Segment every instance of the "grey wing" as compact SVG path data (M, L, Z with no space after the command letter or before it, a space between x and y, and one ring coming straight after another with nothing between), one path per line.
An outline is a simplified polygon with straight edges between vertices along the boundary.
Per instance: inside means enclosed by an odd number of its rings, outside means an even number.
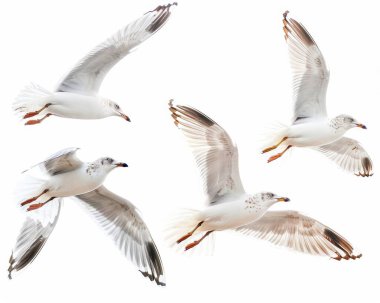
M23 269L34 260L44 246L57 223L59 216L61 205L61 199L55 199L55 200L44 206L43 212L34 211L33 217L27 217L22 227L11 256L9 260L8 277L12 280L12 274Z
M179 105L174 105L170 102L170 110L176 126L183 132L192 150L203 179L204 190L207 195L209 204L216 202L219 198L228 193L243 193L244 189L242 185L239 172L238 155L238 150L225 130L214 121L201 112L191 107Z
M38 164L33 166L32 168L37 166L44 172L50 175L55 175L71 171L77 169L84 163L76 157L76 153L79 148L70 147L62 150L54 154L48 158L44 161Z
M356 140L349 138L344 137L336 141L327 145L317 147L313 148L321 152L330 159L340 166L341 168L358 176L368 177L373 175L373 164L371 158L361 145Z
M141 273L152 281L154 280L158 285L165 285L164 280L164 272L162 262L158 250L146 225L138 213L134 205L127 200L109 191L103 185L92 192L76 196L86 207L103 229L111 236L118 247L126 257L136 265Z
M353 259L360 258L361 254L355 253L352 245L343 237L328 227L314 219L294 211L268 211L261 219L251 224L237 228L236 230L248 235L252 235L262 239L267 240L277 245L287 247L300 252L316 255L326 255L337 260L344 259Z
M288 12L284 12L283 27L285 38L288 45L291 66L293 73L293 98L295 103L294 108L294 112L293 123L302 123L303 119L324 117L327 116L326 105L326 94L329 78L329 73L323 56L317 45L304 26L292 18L288 19L287 16Z
M148 12L116 33L105 41L96 47L71 70L64 78L58 86L56 90L59 92L75 92L83 94L94 95L98 92L100 86L104 78L111 68L141 43L146 40L159 30L166 22L171 14L170 7L177 4L175 3L162 6L158 6L155 10Z

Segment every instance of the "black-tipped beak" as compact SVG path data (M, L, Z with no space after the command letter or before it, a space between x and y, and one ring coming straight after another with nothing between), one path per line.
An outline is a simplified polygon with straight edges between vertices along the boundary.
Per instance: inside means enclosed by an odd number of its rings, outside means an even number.
M121 163L118 163L117 162L116 167L127 167L129 166L125 163L119 162Z
M356 126L363 129L367 129L367 127L363 124L358 124L360 123L356 124Z
M291 200L289 198L285 197L284 197L277 198L277 201L280 202L288 202Z
M131 122L130 118L126 115L122 113L120 113L120 116L124 119L129 122Z

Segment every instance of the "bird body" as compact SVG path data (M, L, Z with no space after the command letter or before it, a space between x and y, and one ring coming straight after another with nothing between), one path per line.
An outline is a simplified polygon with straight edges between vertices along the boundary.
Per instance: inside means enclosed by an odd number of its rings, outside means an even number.
M108 174L108 171L98 166L97 169L94 169L94 163L85 163L79 167L75 170L60 174L55 175L47 180L45 186L48 191L46 195L50 197L65 197L74 196L92 191L101 186Z
M294 124L290 126L282 133L283 137L287 137L287 140L283 143L297 147L312 147L329 144L341 138L345 133L348 130L342 126L335 126L334 119L329 119L326 118L322 119L318 119L310 121L306 123L302 123Z
M220 231L230 229L234 229L254 222L262 217L268 209L275 201L272 203L266 203L258 197L261 195L252 195L246 193L238 195L228 194L215 204L207 207L199 212L199 220L204 222L199 229L201 231L206 231L211 230Z
M62 117L78 119L100 119L112 116L119 116L118 112L109 107L110 101L102 97L98 96L87 95L75 93L65 92L56 92L46 101L52 104L45 109L45 113L50 113L57 116Z

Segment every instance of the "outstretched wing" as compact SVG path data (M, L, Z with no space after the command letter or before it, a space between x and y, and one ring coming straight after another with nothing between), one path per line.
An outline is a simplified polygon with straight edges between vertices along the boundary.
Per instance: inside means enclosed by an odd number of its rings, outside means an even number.
M214 121L196 109L186 106L170 104L170 110L176 126L181 130L186 137L195 157L197 164L200 169L203 180L205 193L207 193L209 205L215 202L221 197L227 193L236 192L244 192L240 177L238 163L238 149L233 143L226 131Z
M327 116L326 105L326 94L329 78L329 72L322 54L312 37L302 24L291 18L287 18L288 11L284 13L284 19L283 19L285 38L288 45L291 66L293 73L293 98L295 103L294 108L294 114L293 123L303 123L302 119L323 117Z
M159 285L165 285L164 280L164 272L162 262L157 248L147 227L132 203L125 199L109 191L103 185L92 192L76 196L86 207L101 226L113 239L116 244L123 254L137 266L142 274Z
M337 260L344 259L353 259L360 258L362 254L356 254L351 244L340 235L328 227L319 222L314 219L301 214L295 211L269 211L260 219L254 223L235 229L247 235L252 235L262 239L267 240L277 245L287 247L300 252L316 255L326 255Z
M79 148L70 147L62 150L54 154L48 158L44 161L32 167L33 168L37 166L44 172L52 176L74 170L80 167L84 163L76 157L76 153Z
M104 78L111 68L141 43L146 40L159 30L166 22L171 14L170 9L172 5L176 5L176 3L160 6L154 10L148 12L140 18L129 24L102 43L96 47L72 69L59 85L56 90L59 92L77 92L82 94L93 95L97 93Z
M319 151L329 158L341 167L341 168L358 176L368 177L373 175L373 166L372 161L368 154L360 144L356 140L349 138L344 137L336 141L327 145L316 147L314 149Z
M11 256L9 260L8 276L11 280L13 272L19 271L25 267L33 261L39 253L45 244L53 230L57 222L59 216L61 205L61 199L55 199L44 206L43 209L33 211L33 216L27 217L22 227Z

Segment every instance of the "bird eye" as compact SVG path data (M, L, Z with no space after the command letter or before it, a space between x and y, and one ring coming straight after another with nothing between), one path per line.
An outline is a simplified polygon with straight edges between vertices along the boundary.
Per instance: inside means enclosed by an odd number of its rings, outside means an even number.
M115 107L118 111L120 108L121 107L117 104L115 104Z

